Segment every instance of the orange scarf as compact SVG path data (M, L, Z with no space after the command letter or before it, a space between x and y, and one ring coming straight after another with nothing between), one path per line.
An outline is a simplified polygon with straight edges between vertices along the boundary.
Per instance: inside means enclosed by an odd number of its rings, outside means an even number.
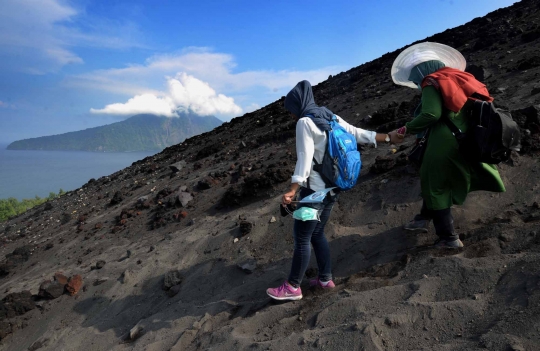
M484 101L493 101L485 85L477 80L470 74L454 68L445 67L425 77L421 85L423 89L426 86L433 86L441 93L445 108L457 113L465 104L469 98L476 94L476 97Z

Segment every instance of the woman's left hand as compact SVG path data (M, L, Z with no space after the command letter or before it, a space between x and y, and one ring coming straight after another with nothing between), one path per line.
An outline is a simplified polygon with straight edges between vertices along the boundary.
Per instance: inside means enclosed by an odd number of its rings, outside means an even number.
M397 133L398 137L404 138L405 135L407 130L406 126L403 126L397 129Z

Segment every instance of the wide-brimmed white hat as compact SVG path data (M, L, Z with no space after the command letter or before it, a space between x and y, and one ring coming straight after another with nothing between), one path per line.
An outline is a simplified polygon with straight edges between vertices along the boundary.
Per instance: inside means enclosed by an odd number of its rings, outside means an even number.
M400 53L393 63L391 70L391 75L394 83L413 88L417 88L416 84L408 80L412 68L421 63L433 60L438 60L444 63L446 67L450 67L464 71L466 67L466 60L460 52L453 48L443 44L432 42L425 42L416 44L406 49Z

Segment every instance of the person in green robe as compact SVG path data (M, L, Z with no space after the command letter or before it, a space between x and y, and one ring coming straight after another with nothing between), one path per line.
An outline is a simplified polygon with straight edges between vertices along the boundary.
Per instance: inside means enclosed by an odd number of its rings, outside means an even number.
M404 226L405 231L426 232L432 219L438 238L434 246L441 248L457 248L464 246L454 228L451 206L463 204L469 192L477 190L484 190L496 192L504 192L505 188L495 165L480 163L472 163L466 160L460 152L458 142L448 127L440 118L445 115L462 131L466 132L469 126L465 113L469 105L464 102L472 91L489 96L484 85L464 71L466 63L464 58L457 50L442 44L425 42L409 47L396 58L392 67L392 77L395 83L420 90L422 94L421 101L415 112L415 118L404 126L389 134L403 137L406 133L415 134L423 134L429 130L427 144L420 169L421 189L423 201L421 212L415 216L413 220Z

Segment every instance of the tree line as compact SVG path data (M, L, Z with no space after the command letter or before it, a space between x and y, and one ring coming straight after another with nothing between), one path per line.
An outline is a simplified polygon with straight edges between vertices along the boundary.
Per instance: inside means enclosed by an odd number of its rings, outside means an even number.
M60 189L58 193L50 192L47 198L43 198L36 196L32 199L23 199L20 201L15 198L11 197L7 199L0 199L0 222L6 221L10 218L23 213L31 208L58 197L65 193L64 189Z

